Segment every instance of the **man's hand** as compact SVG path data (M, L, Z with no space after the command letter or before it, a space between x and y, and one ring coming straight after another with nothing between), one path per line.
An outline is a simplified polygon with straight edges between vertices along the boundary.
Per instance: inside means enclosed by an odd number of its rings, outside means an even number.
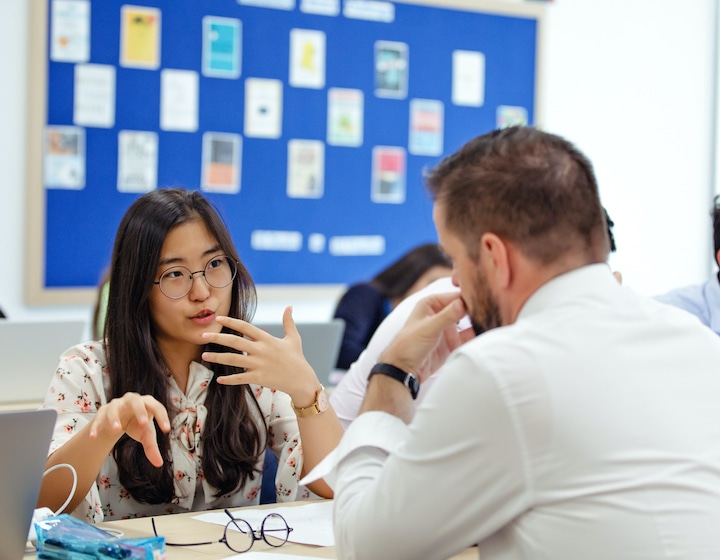
M452 351L471 337L470 333L458 332L457 325L467 311L459 292L433 295L419 301L402 329L381 355L378 361L389 363L405 371L414 373L421 383L441 366Z

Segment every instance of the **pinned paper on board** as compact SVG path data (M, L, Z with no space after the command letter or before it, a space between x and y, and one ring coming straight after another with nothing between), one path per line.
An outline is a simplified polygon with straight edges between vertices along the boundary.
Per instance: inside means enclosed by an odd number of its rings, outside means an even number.
M516 106L509 106L501 105L497 107L496 116L496 124L497 128L505 128L513 126L528 126L528 112L524 107Z
M410 107L409 152L414 155L420 155L435 156L443 153L444 109L443 103L437 100L419 99L411 99Z
M407 97L408 77L408 45L400 42L379 41L375 42L375 94L379 97L402 98Z
M287 196L293 198L322 198L324 189L324 145L322 141L294 139L288 142L288 157Z
M405 202L406 194L406 153L403 148L397 147L375 146L373 150L372 186L371 201L378 203L390 203L399 204Z
M90 2L86 0L53 0L51 6L51 20L50 59L57 62L87 62L90 58Z
M241 74L241 61L242 25L240 19L206 16L203 20L203 37L202 74L205 76L221 78L238 78Z
M116 67L111 65L91 64L75 64L74 84L73 124L81 126L111 128L115 125L116 74Z
M161 74L160 129L167 130L194 132L198 127L198 111L199 79L196 71L164 69Z
M157 69L160 65L160 49L161 13L160 9L137 6L125 5L121 7L121 37L120 66L147 69Z
M320 89L325 85L326 34L320 31L301 29L291 29L290 34L290 61L289 82L291 86Z
M339 88L329 88L328 94L327 137L327 143L331 145L357 147L363 144L363 123L364 99L362 90Z
M456 105L462 106L479 107L484 104L485 76L485 56L482 52L462 50L454 50L452 56L452 102Z
M210 132L206 132L203 136L202 169L202 191L231 194L239 192L240 188L241 150L241 138L238 134Z
M77 190L83 189L85 185L85 130L79 127L63 126L49 126L45 128L44 149L44 183L46 188Z
M318 15L331 16L337 16L340 12L340 0L300 0L300 11L305 13Z
M121 130L118 136L118 167L117 190L124 193L144 193L157 189L158 138L157 133L149 131L141 131Z
M245 82L245 102L244 125L244 135L248 137L270 138L274 139L281 137L282 127L282 105L283 87L281 81L272 79L248 78Z

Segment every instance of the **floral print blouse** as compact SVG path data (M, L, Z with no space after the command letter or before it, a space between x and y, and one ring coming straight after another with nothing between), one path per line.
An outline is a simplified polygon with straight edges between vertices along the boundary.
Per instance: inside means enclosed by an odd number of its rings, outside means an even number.
M250 505L258 505L260 496L261 474L233 493L215 498L216 491L204 480L201 464L203 426L208 412L204 406L208 385L212 379L212 371L199 363L192 362L186 392L182 392L172 377L168 376L173 411L169 411L172 423L170 437L175 477L175 496L170 504L149 505L135 501L119 483L116 463L111 454L107 457L93 486L73 515L90 522ZM75 345L61 356L58 367L51 381L43 406L56 409L58 414L50 449L51 454L90 422L99 408L108 402L109 379L104 349L100 341ZM279 459L276 481L277 501L282 502L315 497L307 488L298 485L303 459L296 418L288 394L255 385L250 385L262 412L262 420L269 429L269 447ZM264 455L259 457L258 466L262 470ZM252 405L249 409L257 415L257 409Z

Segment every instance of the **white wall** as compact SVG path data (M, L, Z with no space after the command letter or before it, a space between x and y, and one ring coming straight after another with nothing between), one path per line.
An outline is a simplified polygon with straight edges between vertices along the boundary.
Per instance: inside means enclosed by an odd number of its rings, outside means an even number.
M611 258L613 267L622 271L626 285L650 296L680 285L704 281L711 269L711 231L708 213L711 201L713 164L715 1L709 0L682 2L675 0L555 0L549 5L544 50L544 81L541 87L542 127L571 139L594 161L604 203L615 222L619 252ZM89 307L31 308L23 303L25 116L28 0L2 0L3 16L0 21L0 192L4 214L0 224L0 305L13 318L37 318L49 316L88 317ZM285 304L294 303L296 318L308 320L329 318L338 290L317 296L278 293L262 294L257 318L265 321L278 318Z

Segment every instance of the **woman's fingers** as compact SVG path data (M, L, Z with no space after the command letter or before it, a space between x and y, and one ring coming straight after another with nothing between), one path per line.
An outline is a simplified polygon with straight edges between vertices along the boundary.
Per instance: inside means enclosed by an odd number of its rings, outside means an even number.
M163 461L157 442L157 436L155 426L156 421L162 432L170 432L170 423L167 411L161 403L151 396L134 393L127 393L121 397L112 400L98 410L90 431L90 438L96 438L108 433L117 439L124 433L142 444L146 455L151 464L158 466L162 465Z

